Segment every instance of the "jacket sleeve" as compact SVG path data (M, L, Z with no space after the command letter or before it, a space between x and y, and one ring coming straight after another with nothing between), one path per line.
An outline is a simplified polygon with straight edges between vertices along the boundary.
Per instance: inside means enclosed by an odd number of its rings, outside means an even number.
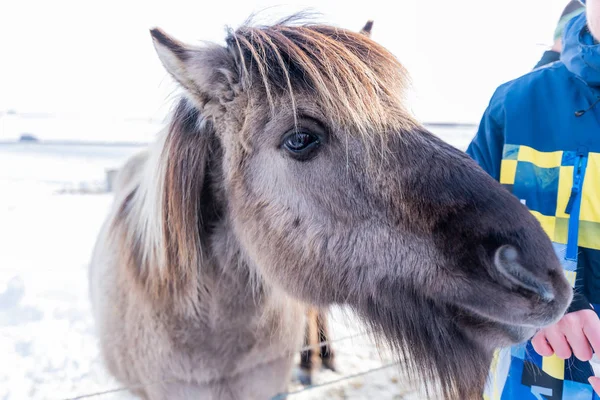
M575 292L573 295L573 299L566 313L569 313L577 311L585 310L590 309L588 310L593 310L593 308L588 300L584 294Z
M504 128L502 124L498 123L498 111L494 104L495 101L493 97L481 120L478 131L476 135L470 144L466 152L472 158L490 175L496 180L500 180L500 169L504 144Z

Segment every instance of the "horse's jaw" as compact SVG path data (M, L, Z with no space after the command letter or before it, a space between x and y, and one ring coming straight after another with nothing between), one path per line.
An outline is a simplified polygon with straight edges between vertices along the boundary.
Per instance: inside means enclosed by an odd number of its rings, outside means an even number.
M462 400L481 399L493 354L497 344L503 342L510 343L514 338L507 338L500 334L494 335L490 332L485 332L486 342L479 342L477 334L464 328L456 319L458 315L445 306L407 292L398 292L395 301L366 298L358 301L353 307L371 329L377 340L382 342L392 350L400 362L400 366L413 381L422 383L431 398L442 398L446 400Z

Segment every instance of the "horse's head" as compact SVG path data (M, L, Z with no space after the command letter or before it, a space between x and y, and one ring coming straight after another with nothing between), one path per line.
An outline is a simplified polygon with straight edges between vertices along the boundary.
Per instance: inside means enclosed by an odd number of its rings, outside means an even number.
M344 303L353 307L424 375L437 378L447 395L468 397L481 390L493 349L527 339L538 328L557 320L565 311L571 299L571 291L547 236L529 211L463 153L434 137L411 117L403 97L407 83L406 71L388 51L364 35L324 25L296 25L283 23L267 27L243 27L228 35L225 46L188 47L158 30L152 30L155 46L165 67L187 92L174 112L163 155L164 204L162 211L166 258L174 265L194 267L203 232L213 232L224 224L230 226L241 251L265 282L305 301L321 305Z

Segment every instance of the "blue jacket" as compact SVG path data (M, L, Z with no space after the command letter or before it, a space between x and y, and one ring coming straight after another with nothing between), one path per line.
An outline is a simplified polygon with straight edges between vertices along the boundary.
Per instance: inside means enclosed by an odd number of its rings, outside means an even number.
M495 92L481 121L479 131L466 152L483 168L522 201L536 217L554 244L555 249L561 258L567 276L575 288L576 295L570 311L587 308L592 304L600 304L600 45L596 44L586 26L586 15L582 14L569 22L563 36L563 50L560 61L548 65L501 86ZM489 399L540 399L531 391L548 390L554 394L543 397L548 399L593 398L586 377L592 374L589 364L573 360L563 361L537 356L528 342L526 352L513 349L503 370L508 376L496 397L488 395ZM580 389L590 394L582 398Z
M600 140L596 140L600 132L600 108L598 104L579 118L574 115L576 111L588 109L600 95L600 45L593 45L593 39L587 31L584 13L570 22L565 31L564 49L559 62L553 63L510 82L504 84L496 90L483 117L477 134L467 151L490 174L496 179L500 179L500 168L505 143L517 143L531 146L541 151L553 151L559 149L576 149L579 143L594 145L595 151L600 151Z

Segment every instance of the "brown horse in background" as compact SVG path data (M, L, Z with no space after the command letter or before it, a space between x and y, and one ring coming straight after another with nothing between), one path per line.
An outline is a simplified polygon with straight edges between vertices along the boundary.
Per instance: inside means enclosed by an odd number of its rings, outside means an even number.
M573 295L546 235L530 212L466 155L432 135L410 115L405 98L407 74L395 57L365 35L326 25L302 23L292 18L270 26L245 25L227 35L225 45L188 46L155 29L151 33L161 62L186 92L175 106L168 127L150 150L127 164L117 182L114 206L96 244L90 272L91 297L104 359L110 373L145 399L268 399L286 389L294 357L303 339L307 304L324 310L334 304L350 306L366 323L378 339L396 353L409 373L446 399L480 399L494 349L526 340L539 328L560 319Z

